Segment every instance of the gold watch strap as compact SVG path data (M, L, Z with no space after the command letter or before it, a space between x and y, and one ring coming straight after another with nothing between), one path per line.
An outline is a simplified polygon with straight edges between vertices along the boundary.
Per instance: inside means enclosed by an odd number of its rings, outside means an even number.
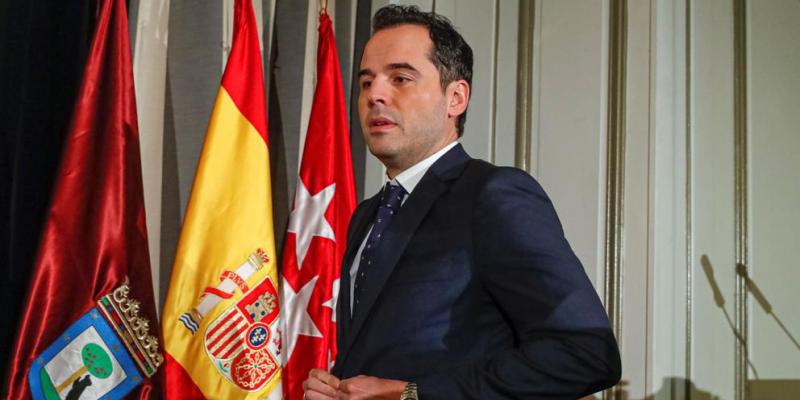
M400 397L400 400L419 400L417 384L412 382L408 382L406 386Z

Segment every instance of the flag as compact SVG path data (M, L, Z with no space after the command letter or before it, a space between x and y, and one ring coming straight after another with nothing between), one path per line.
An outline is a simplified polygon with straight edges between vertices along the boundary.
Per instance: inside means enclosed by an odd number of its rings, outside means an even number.
M317 61L317 82L295 195L294 208L289 219L282 259L282 303L285 322L283 335L284 369L284 391L288 400L303 399L302 383L311 368L329 369L336 355L336 309L341 263L344 256L348 223L355 206L355 194L349 136L339 65L331 21L325 12L320 15L319 38Z
M266 112L261 60L256 22L250 0L236 0L232 47L209 123L181 233L169 288L162 315L165 355L166 399L249 399L280 398L281 381L278 286L274 239Z
M138 387L138 398L151 398L156 390L150 379L161 361L156 337L149 334L150 321L156 321L147 240L138 131L125 0L106 0L101 3L94 33L71 122L65 140L63 153L20 321L5 384L7 398L121 398Z

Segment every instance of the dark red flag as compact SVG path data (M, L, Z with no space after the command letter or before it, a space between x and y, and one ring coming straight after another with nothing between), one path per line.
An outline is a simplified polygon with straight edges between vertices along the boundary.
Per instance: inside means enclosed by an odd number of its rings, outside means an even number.
M64 333L83 316L94 318L105 312L97 302L129 279L130 298L139 301L140 316L148 319L151 331L157 327L147 242L139 142L126 6L125 0L101 1L97 23L69 131L65 139L64 150L30 283L5 384L10 399L31 398L28 376L34 360L43 365L41 356L52 348L52 344L75 339ZM149 378L136 389L139 398L160 397ZM56 382L48 389L59 393L80 378L77 371L71 379ZM103 386L102 379L116 379L95 371L95 387ZM94 344L82 348L89 353L103 348L111 354L110 349ZM146 357L147 350L139 349L138 357ZM55 377L61 371L46 371ZM131 324L130 331L142 331ZM97 306L98 313L87 314Z
M324 11L320 16L319 39L317 61L317 84L303 154L295 198L285 242L282 262L284 323L283 350L286 364L283 371L285 399L303 399L302 383L311 368L328 369L336 355L336 338L335 307L338 290L341 262L345 252L347 227L356 203L349 135L339 65L331 21Z

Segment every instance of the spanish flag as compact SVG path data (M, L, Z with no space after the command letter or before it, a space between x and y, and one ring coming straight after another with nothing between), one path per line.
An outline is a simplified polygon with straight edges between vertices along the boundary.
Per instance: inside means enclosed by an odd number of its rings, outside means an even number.
M274 241L267 127L262 68L256 23L250 0L235 0L233 44L208 127L181 233L169 288L162 315L166 360L166 399L249 399L280 398L281 366L280 361L279 312L276 258Z

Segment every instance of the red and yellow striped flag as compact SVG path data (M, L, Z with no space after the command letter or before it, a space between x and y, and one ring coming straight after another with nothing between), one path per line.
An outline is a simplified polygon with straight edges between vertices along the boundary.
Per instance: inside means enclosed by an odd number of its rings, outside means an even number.
M250 0L236 0L232 48L209 124L182 230L162 318L166 355L166 398L253 399L280 398L281 367L279 359L280 339L277 332L279 313L276 258L274 240L267 126L263 79L256 23Z

